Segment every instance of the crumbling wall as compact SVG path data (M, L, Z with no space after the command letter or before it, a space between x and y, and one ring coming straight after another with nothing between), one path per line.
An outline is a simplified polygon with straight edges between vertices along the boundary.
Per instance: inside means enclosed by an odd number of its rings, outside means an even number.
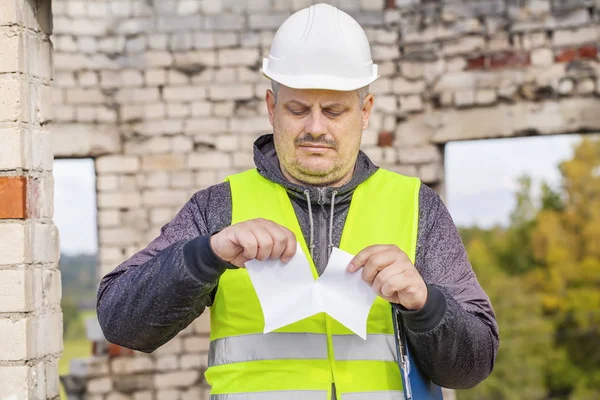
M51 106L51 45L49 39L52 27L50 1L13 0L0 2L0 398L14 400L37 399L58 399L58 360L62 347L62 315L60 309L61 288L58 267L58 233L52 221L53 207L52 152L50 144L49 126Z
M92 156L96 158L101 275L110 270L152 240L194 192L222 180L227 174L253 167L251 151L255 137L270 130L263 98L269 83L258 70L279 24L294 11L314 2L305 0L197 0L153 0L77 1L55 0L55 73L53 146L58 156ZM600 131L599 0L465 0L441 1L395 0L347 0L333 2L354 16L366 29L381 76L370 88L377 100L369 129L364 132L363 148L376 163L405 174L417 176L443 193L443 145L457 140ZM88 386L89 398L198 398L196 391L203 391L201 372L205 364L207 338L205 329L190 328L151 356L139 355L95 360ZM126 390L117 382L124 377L132 377Z

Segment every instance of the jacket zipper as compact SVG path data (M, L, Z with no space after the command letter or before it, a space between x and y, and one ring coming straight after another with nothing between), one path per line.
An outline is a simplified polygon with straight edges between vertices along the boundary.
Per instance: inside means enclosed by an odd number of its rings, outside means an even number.
M319 206L318 217L318 247L319 251L318 252L317 257L319 261L319 270L321 274L323 273L327 264L327 221L325 215L325 210L324 206L325 202L326 188L318 188L318 202Z

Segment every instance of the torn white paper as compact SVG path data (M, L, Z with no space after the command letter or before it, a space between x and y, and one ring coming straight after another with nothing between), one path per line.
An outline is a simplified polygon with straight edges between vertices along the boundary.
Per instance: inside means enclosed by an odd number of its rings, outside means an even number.
M362 338L366 339L366 328L369 311L377 295L369 285L363 281L360 272L348 273L346 268L354 256L334 247L325 272L315 281L312 275L309 263L298 243L296 254L288 263L283 263L279 260L268 260L264 261L252 260L245 264L261 305L265 320L264 334L266 333L321 312L325 312Z

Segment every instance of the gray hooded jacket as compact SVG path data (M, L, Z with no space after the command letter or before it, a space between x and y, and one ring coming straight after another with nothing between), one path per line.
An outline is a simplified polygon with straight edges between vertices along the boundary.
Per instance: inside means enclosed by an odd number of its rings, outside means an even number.
M144 249L133 256L103 278L98 291L97 306L98 317L106 338L111 342L143 352L151 352L167 342L199 316L212 303L220 275L227 269L236 267L218 258L210 248L209 235L231 225L231 194L229 184L225 182L197 192L170 222L161 229L161 234ZM408 337L418 362L426 374L440 386L451 388L466 388L474 386L489 375L493 367L499 343L498 330L490 301L477 281L454 223L439 196L429 187L422 184L419 197L419 222L415 265L427 284L429 292L427 302L421 310L409 311L399 307L408 329ZM320 275L327 264L330 245L338 246L354 189L378 169L365 154L360 151L353 177L349 183L338 189L332 204L332 188L304 187L288 182L281 173L272 135L264 135L255 142L254 159L259 173L287 190L307 244L312 242L315 263Z

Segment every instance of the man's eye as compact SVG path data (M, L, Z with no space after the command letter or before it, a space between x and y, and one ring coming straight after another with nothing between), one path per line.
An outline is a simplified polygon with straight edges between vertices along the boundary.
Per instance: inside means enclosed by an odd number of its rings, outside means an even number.
M344 111L326 110L325 109L325 113L333 117L337 117L343 114Z
M298 116L302 115L306 113L306 110L301 110L289 109L289 110L293 115L297 115Z

